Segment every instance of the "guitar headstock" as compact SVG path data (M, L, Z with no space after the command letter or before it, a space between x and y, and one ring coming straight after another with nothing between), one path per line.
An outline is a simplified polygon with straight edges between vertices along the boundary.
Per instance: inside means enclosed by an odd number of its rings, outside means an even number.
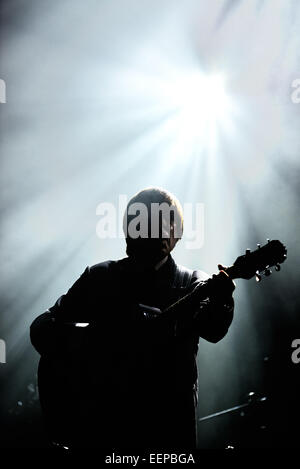
M258 245L256 250L251 252L248 248L245 254L238 257L232 266L228 268L228 273L231 278L240 278L249 279L255 276L257 281L260 281L263 272L267 277L272 274L270 268L275 265L275 270L280 271L280 265L286 260L287 254L287 248L278 240L269 241L263 246Z

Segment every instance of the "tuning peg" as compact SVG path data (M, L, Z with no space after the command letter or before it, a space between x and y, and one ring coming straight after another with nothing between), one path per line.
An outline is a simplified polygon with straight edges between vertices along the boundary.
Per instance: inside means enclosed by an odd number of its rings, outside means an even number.
M257 247L260 248L262 246L258 243L257 242Z
M256 282L260 282L261 280L261 276L258 270L255 275L256 279Z
M265 276L270 276L272 273L272 271L268 268L266 268L264 272Z
M246 255L250 254L251 250L250 249L246 249L245 253Z
M275 266L275 270L278 271L282 270L281 269L281 266L277 263Z
M250 403L254 402L254 401L256 398L256 394L253 392L249 392L247 395L248 399L249 404Z

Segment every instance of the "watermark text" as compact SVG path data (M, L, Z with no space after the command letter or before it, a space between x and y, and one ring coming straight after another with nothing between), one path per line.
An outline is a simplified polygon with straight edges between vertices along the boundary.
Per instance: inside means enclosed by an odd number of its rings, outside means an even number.
M4 80L2 79L0 79L0 103L6 103L6 84Z
M6 344L4 340L2 339L0 339L0 363L6 363Z
M293 363L296 364L300 363L300 339L294 339L291 345L291 347L295 349L292 353L291 358Z
M114 204L110 202L103 202L98 205L96 209L96 213L100 218L96 226L96 233L99 238L104 239L109 238L111 239L129 237L133 239L139 238L169 238L171 234L176 238L181 238L183 234L183 226L184 224L185 246L188 249L198 249L204 246L204 203L184 203L182 208L183 210L183 221L176 207L165 203L151 203L150 206L140 202L133 203L128 208L128 214L126 211L128 200L127 195L121 194L118 199L118 203Z
M294 104L299 104L300 102L300 78L295 78L297 79L294 79L291 85L292 88L296 88L295 89L291 94L291 99Z

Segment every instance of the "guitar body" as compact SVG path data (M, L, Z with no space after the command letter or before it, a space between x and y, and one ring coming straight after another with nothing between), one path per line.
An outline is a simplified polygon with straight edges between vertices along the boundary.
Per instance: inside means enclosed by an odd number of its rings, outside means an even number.
M38 384L40 401L49 435L51 441L67 447L78 441L83 441L84 430L91 427L90 416L95 414L96 398L93 394L94 371L92 365L92 352L90 348L90 333L89 328L82 328L69 325L65 326L61 325L62 329L56 352L50 355L41 357L38 370Z
M145 438L130 424L140 421L140 427L145 426L145 421L150 422L154 412L159 412L155 403L165 399L170 400L168 396L164 397L163 390L167 387L161 382L162 390L157 395L157 380L150 374L152 370L156 379L157 370L167 362L166 367L170 368L173 357L167 356L167 350L161 353L161 348L170 349L165 340L166 333L163 325L152 319L140 319L134 329L129 320L120 327L111 329L109 324L103 324L99 327L91 325L84 327L60 324L60 333L55 353L41 357L38 372L38 381L40 401L49 435L51 441L62 446L81 448L99 447L104 448L138 445L137 438ZM126 436L135 434L135 443L126 442ZM146 413L141 413L145 400L148 402ZM153 344L156 350L153 356ZM160 398L157 402L155 394ZM167 378L166 371L163 375Z

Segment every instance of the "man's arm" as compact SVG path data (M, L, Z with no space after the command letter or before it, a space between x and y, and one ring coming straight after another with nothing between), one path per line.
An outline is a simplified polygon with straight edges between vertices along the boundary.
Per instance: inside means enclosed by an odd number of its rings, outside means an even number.
M225 271L221 270L218 274L204 282L203 289L205 287L207 296L197 303L193 317L193 325L199 334L199 336L211 342L215 343L221 340L227 333L233 319L234 305L233 292L235 288L235 284L228 276ZM201 296L201 286L199 292Z
M232 295L235 288L235 284L229 277L223 269L217 274L206 280L202 280L203 277L196 271L188 291L188 295L181 300L178 304L171 308L167 314L171 316L174 315L177 317L176 326L176 335L195 334L211 342L215 343L221 340L226 334L233 318L234 302Z
M87 307L86 301L88 297L89 279L89 274L90 270L88 266L83 273L68 291L66 294L62 295L50 309L36 318L31 325L30 330L30 336L32 344L40 354L46 354L53 353L62 345L64 338L64 332L61 326L63 322L79 322L83 320L85 311Z

